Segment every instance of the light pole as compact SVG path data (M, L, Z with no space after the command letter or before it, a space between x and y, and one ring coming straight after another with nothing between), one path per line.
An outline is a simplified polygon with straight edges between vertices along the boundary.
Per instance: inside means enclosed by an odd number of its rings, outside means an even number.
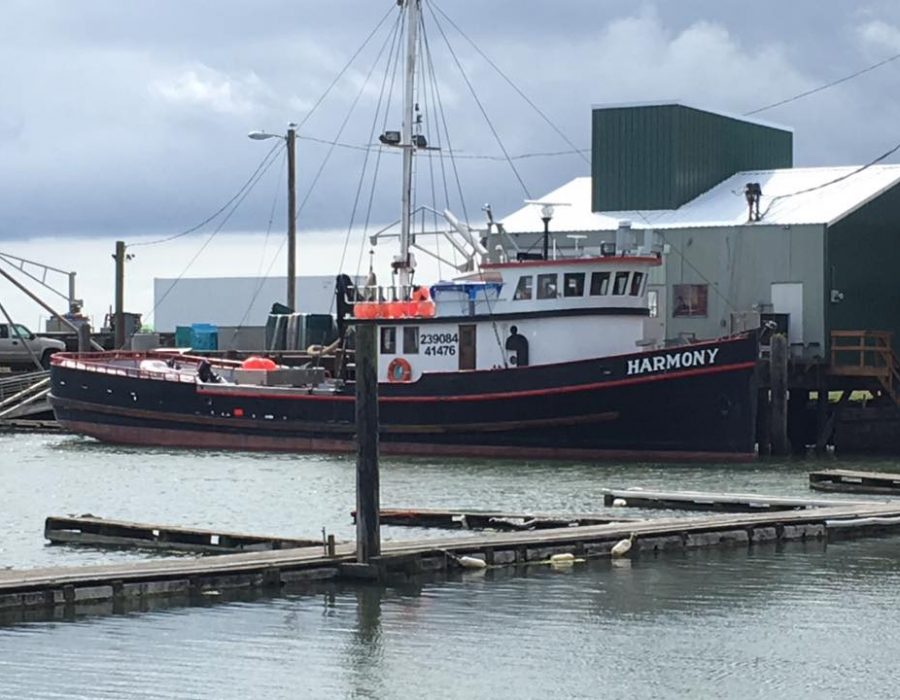
M286 142L287 152L288 182L288 206L287 233L288 237L287 266L287 287L286 304L292 311L296 310L295 298L296 282L296 203L295 160L296 124L289 123L286 135L274 134L262 131L252 131L248 133L248 137L255 140L263 140L271 138L281 138Z
M544 224L543 243L543 259L548 261L549 255L549 225L553 215L554 209L552 205L546 204L541 207L541 218Z

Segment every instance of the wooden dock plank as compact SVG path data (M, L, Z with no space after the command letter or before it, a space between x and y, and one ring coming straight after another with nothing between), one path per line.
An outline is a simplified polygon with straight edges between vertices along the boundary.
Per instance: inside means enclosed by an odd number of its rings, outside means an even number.
M737 512L755 512L818 508L834 506L867 504L871 501L810 499L806 498L781 497L758 494L708 492L696 491L664 491L637 489L620 489L602 488L601 492L604 498L604 505L642 508Z
M74 544L96 546L133 547L220 554L220 553L323 546L323 542L317 540L258 535L116 520L87 515L78 517L68 516L50 516L45 519L44 537L55 544Z
M815 490L837 492L889 495L900 495L900 473L894 472L876 472L838 469L814 471L809 473L809 487Z

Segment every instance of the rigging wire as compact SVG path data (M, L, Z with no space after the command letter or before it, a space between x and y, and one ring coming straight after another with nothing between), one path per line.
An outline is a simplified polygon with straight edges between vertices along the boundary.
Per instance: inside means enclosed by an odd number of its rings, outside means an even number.
M362 231L356 269L356 276L359 277L365 252L367 240L367 235L371 221L378 175L380 171L382 155L390 150L385 148L379 144L376 154L376 159L373 171L372 181ZM394 49L392 58L393 68L391 69L389 60L386 70L390 76L390 82L386 92L387 100L384 109L381 128L383 133L387 128L387 123L389 118L394 90L400 67L400 58L402 50L402 41L398 40ZM406 14L401 12L400 29L398 33L398 37L403 35L406 24Z
M445 111L433 59L433 55L427 33L423 33L432 89L435 96L438 109L437 113L440 118L438 132L440 136L440 126L444 127L443 132L447 145L447 158L450 162L453 173L458 194L465 222L469 220L459 172L454 153ZM445 158L441 157L439 161L441 164L447 208L450 207L449 191L446 185L447 178L444 164Z
M433 20L445 43L451 56L487 124L499 146L510 167L528 199L531 199L531 195L525 183L517 169L514 163L510 158L505 146L479 98L467 74L455 52L434 10L431 10Z
M430 0L430 5L434 7L437 11L475 50L500 76L573 150L568 152L579 155L586 163L590 164L590 159L583 154L590 149L579 149L551 119L515 84L497 65L441 8L435 0Z
M365 48L377 32L394 10L394 8L389 8L359 47L350 58L344 66L338 73L310 110L297 125L298 130L307 122L337 84L356 59Z

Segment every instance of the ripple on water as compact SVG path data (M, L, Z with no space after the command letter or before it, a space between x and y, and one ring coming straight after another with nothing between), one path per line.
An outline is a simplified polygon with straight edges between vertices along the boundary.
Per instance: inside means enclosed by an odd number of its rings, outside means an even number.
M230 602L210 600L202 607L164 608L142 613L0 627L0 677L8 697L164 698L327 697L586 697L872 698L894 696L893 661L900 642L900 614L893 602L900 578L895 538L826 544L818 542L667 554L615 562L599 561L561 571L543 567L494 570L445 581L396 587L328 588L317 594ZM287 535L316 536L323 526L340 537L353 537L354 466L351 458L113 448L77 438L0 435L0 473L6 497L1 514L0 564L20 566L82 563L152 555L43 546L42 527L45 515L90 512L108 517ZM385 459L381 478L384 505L586 512L602 510L602 486L751 491L804 496L809 463L793 462L732 466L556 464ZM398 539L426 533L391 527L384 534ZM835 466L897 469L897 464L830 463Z

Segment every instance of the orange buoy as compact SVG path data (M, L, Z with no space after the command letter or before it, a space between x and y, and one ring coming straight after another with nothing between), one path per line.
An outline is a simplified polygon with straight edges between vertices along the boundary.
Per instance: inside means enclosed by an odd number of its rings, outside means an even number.
M363 302L354 304L354 316L359 319L371 319L376 317L377 309L376 304L369 302Z
M411 378L411 373L412 369L410 364L405 358L397 357L389 364L387 372L387 378L389 382L409 382Z
M242 369L255 370L274 370L277 366L275 362L271 359L257 356L252 356L245 359L241 364Z
M436 312L435 303L429 299L418 302L417 315L424 318L431 318L435 316Z

